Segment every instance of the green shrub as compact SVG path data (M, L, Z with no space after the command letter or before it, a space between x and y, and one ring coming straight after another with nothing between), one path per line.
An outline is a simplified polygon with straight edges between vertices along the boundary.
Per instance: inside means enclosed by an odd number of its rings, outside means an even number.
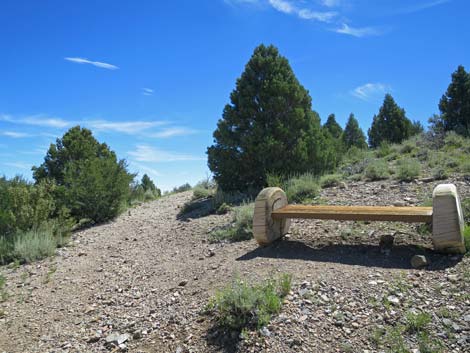
M398 165L397 175L397 179L401 181L411 181L415 179L420 176L421 170L421 166L419 162L415 159L401 159Z
M23 233L20 233L16 235L14 243L14 257L20 261L29 263L49 256L54 255L57 244L52 233L52 232L34 230Z
M410 312L406 314L406 325L405 330L410 333L417 333L421 332L426 329L426 327L431 321L431 316L427 313L422 312L418 313L414 313Z
M449 176L448 170L444 167L435 167L432 171L432 176L437 180L443 180L448 178Z
M458 168L461 173L466 173L466 174L470 173L470 160L466 159L463 159L459 164Z
M376 150L375 152L377 157L380 158L381 158L385 157L393 152L393 151L392 147L390 143L384 140Z
M470 227L469 225L465 225L464 230L464 234L463 232L464 238L464 240L467 253L470 252Z
M253 235L252 231L253 215L254 209L254 205L252 202L251 204L247 204L234 208L234 211L232 223L229 226L215 230L209 234L209 240L212 242L216 242L225 240L234 241L240 241L247 240L251 239Z
M192 200L198 200L208 198L212 196L213 196L213 191L209 189L204 188L200 186L196 186L193 190L193 193Z
M231 209L231 208L228 204L224 203L223 203L217 208L216 213L216 214L220 215L228 213Z
M279 174L273 173L268 173L267 176L267 186L270 187L277 187L284 188L285 179Z
M469 224L470 222L470 198L466 198L461 200L461 204L464 220L466 224Z
M364 175L367 180L372 181L387 179L389 176L389 172L387 163L383 160L378 159L380 160L375 160L370 162L367 166L364 171Z
M299 203L302 202L308 202L310 201L319 195L320 189L318 182L316 178L313 174L307 173L290 179L286 182L285 191L289 202Z
M320 178L320 186L323 188L327 188L337 186L339 185L342 179L342 176L338 174L328 174L330 175L325 175Z
M223 289L216 292L215 297L211 299L208 308L214 315L218 325L226 329L232 330L236 330L260 328L267 325L273 315L279 313L282 305L282 299L290 290L290 276L284 275L280 280L269 279L263 283L252 285L237 279L230 285Z

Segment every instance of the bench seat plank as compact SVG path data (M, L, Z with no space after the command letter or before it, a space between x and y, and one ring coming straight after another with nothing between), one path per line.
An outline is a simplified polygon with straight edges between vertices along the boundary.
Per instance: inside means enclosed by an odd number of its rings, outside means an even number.
M361 221L388 221L411 222L416 222L431 223L433 210L432 207L405 207L383 206L328 206L288 205L271 212L272 217L276 219L295 218L323 219Z

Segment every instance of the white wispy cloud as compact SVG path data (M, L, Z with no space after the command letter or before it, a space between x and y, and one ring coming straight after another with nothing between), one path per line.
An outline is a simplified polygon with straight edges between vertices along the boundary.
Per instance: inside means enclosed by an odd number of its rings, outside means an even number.
M357 98L367 101L378 98L390 91L391 91L391 87L389 85L381 83L367 83L357 87L350 93Z
M136 161L141 162L163 162L186 161L194 161L203 160L206 158L192 155L184 154L158 149L148 145L137 145L135 150L127 153Z
M151 177L153 178L162 176L162 174L157 170L151 167L144 165L140 163L132 162L132 167L133 167L147 174ZM142 176L142 174L138 174L141 176Z
M95 130L104 131L111 131L124 133L129 134L134 134L142 132L155 127L160 126L167 124L167 122L163 121L128 121L118 122L102 120L94 120L90 121L84 120L86 121L82 121L82 124L91 128Z
M377 28L371 27L361 27L363 28L356 27L352 27L348 25L344 22L340 28L333 29L337 33L354 36L354 37L358 37L375 36L382 34L381 33Z
M8 115L0 115L0 120L15 124L26 125L40 126L44 127L63 128L71 126L71 122L58 118L46 117L42 115L35 115L24 117L19 118Z
M31 137L32 135L27 133L11 131L0 131L0 135L1 135L13 138L22 138Z
M337 16L337 12L328 12L314 11L310 9L302 7L295 6L292 2L284 0L268 0L271 7L280 12L287 14L295 15L302 19L309 20L313 20L323 22L331 22L331 20Z
M341 2L341 0L323 0L321 1L322 5L323 5L327 7L335 7L340 6Z
M2 164L4 165L18 169L26 170L30 170L32 166L31 164L20 162L6 162Z
M154 91L153 89L149 88L142 88L142 94L148 96L149 96L153 95Z
M192 129L184 127L169 127L171 128L164 129L155 133L149 135L150 137L161 138L168 138L178 136L185 136L197 133L197 130Z
M433 0L435 1L430 1L424 2L400 9L399 9L394 13L397 14L409 14L421 11L451 2L453 0Z
M96 67L102 68L110 70L114 70L119 69L119 67L108 63L97 61L87 60L89 59L78 57L65 57L64 59L71 62L81 64L87 64L92 65Z

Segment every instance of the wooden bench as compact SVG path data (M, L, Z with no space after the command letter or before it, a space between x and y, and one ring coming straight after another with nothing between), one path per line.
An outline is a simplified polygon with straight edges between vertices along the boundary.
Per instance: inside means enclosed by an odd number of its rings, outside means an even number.
M433 190L433 207L353 206L324 206L288 205L286 194L282 189L275 187L264 188L256 198L253 222L253 233L255 238L260 245L267 245L280 238L289 232L290 219L298 218L307 219L322 219L356 221L387 221L432 223L432 239L435 250L448 253L465 253L465 247L463 233L464 222L459 197L455 185L451 184L440 184Z

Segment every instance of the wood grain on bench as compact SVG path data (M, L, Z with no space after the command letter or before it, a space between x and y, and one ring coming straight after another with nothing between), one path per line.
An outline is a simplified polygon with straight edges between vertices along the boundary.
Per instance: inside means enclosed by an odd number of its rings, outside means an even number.
M404 207L382 206L324 206L288 205L272 212L271 214L274 219L295 218L325 219L338 220L365 221L387 221L416 222L431 223L433 210L432 207Z

